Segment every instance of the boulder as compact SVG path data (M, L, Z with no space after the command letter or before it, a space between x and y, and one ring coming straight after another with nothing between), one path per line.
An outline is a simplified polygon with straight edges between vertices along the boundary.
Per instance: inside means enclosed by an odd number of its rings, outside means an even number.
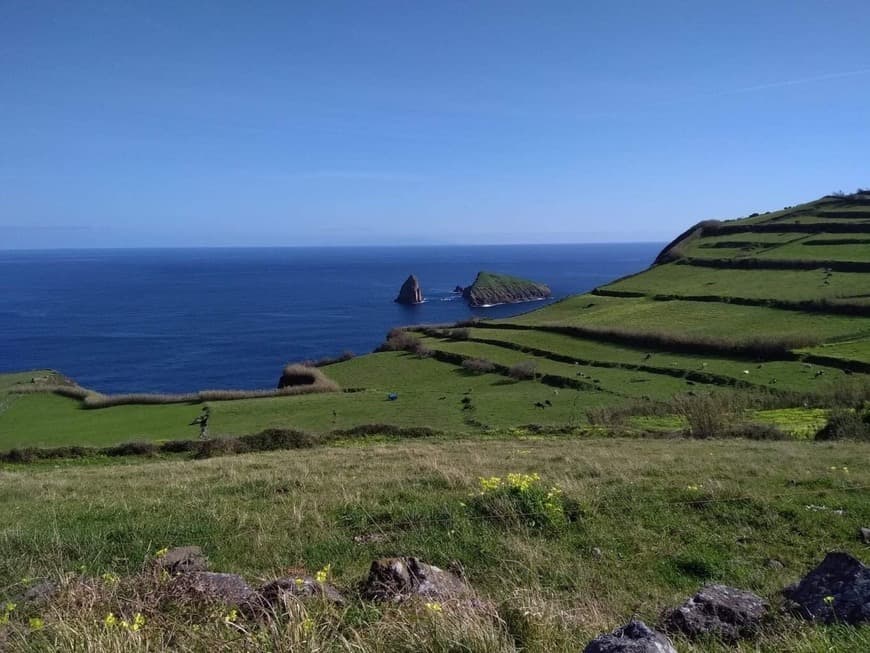
M859 529L859 536L861 540L862 540L864 544L870 544L870 528L863 527Z
M164 570L171 575L175 576L186 573L206 571L208 568L208 560L199 547L195 546L186 546L171 548L163 555L153 559L153 567L159 570Z
M422 303L424 298L422 292L418 279L412 273L403 284L395 301L396 303L410 305Z
M691 638L707 635L712 635L728 642L734 642L742 638L751 637L757 634L760 628L762 619L768 607L764 600L750 592L722 585L710 585L705 587L679 607L667 613L663 621L663 628L669 632L680 632Z
M176 577L169 586L169 593L173 598L182 599L207 601L227 605L240 605L248 602L254 594L253 590L243 578L236 574L198 571L196 572L186 573Z
M372 600L401 602L415 596L444 600L469 596L472 591L457 575L434 566L424 563L413 557L380 558L372 563L368 577L362 584L361 593L363 597Z
M346 603L345 596L330 584L320 582L308 575L303 575L276 579L262 586L257 592L257 597L261 602L273 606L279 606L284 596L288 596L300 599L313 598L322 598L329 602L340 605Z
M870 569L854 557L844 552L832 552L827 554L823 561L799 582L783 590L783 594L792 604L792 608L804 618L825 623L843 622L854 625L870 622Z
M649 628L643 621L633 620L626 625L608 634L601 635L590 642L584 649L584 653L678 653L666 636Z

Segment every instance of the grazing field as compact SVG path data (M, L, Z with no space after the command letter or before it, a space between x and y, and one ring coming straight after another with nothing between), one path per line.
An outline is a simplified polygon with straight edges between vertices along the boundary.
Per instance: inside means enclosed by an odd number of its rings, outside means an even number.
M779 592L834 549L867 555L855 536L859 526L870 522L870 470L854 462L866 456L867 445L790 443L545 439L398 444L324 448L198 461L150 462L136 465L64 468L62 472L35 468L1 472L0 501L16 526L0 530L0 587L14 593L24 578L56 578L65 573L93 577L98 587L137 571L156 550L173 545L202 545L215 570L241 573L253 583L283 574L329 567L329 579L350 595L350 604L337 611L314 603L301 610L313 623L301 637L300 650L445 651L577 651L599 632L608 631L637 615L654 625L663 609L678 604L704 583L715 581L750 589L779 606ZM354 587L374 558L398 554L415 556L441 566L460 565L469 583L497 609L500 620L481 620L473 629L453 628L451 607L420 619L418 609L371 605L356 599ZM110 650L161 650L170 644L183 650L240 650L243 645L286 651L300 617L286 617L278 630L239 619L240 629L225 621L225 612L164 612L146 603L143 629L116 642ZM546 485L558 485L577 507L566 527L543 532L525 523L482 518L471 510L469 496L481 491L478 478L537 472ZM96 591L73 615L49 609L13 616L9 649L46 648L53 641L66 649L111 636L102 623L107 613L124 614L124 584L118 590ZM870 647L870 628L812 626L775 611L759 639L740 650L857 651ZM692 643L676 638L679 651L729 651L715 641ZM38 615L44 625L28 631L27 619Z
M673 296L713 296L725 298L736 297L764 300L792 301L796 302L840 298L854 298L870 294L865 273L839 272L828 274L822 269L812 270L755 270L721 269L684 265L666 265L653 268L646 272L603 286L607 291L638 292L646 295L667 294Z
M658 301L646 298L625 298L582 295L570 298L525 315L504 321L509 324L537 326L579 326L630 330L637 333L657 333L678 332L683 335L724 339L738 342L761 338L778 339L815 340L822 341L870 335L870 318L820 313L802 313L759 306L748 306L724 303L687 301Z
M722 377L723 383L746 383L764 387L773 387L784 390L807 391L817 390L828 382L843 376L843 372L837 369L818 365L808 365L795 361L762 361L711 356L702 356L628 347L542 331L476 328L470 330L471 338L502 342L506 345L545 351L555 355L571 357L585 361L592 361L597 365L617 365L629 368L658 369L671 375L680 371Z

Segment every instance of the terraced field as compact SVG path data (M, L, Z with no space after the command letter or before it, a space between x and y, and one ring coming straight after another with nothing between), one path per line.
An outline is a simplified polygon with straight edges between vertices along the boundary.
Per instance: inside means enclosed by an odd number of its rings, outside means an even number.
M808 415L842 387L870 379L870 193L849 196L832 196L784 210L732 221L699 223L667 248L650 269L512 319L442 329L410 329L410 339L396 349L326 366L322 370L345 390L326 394L210 402L213 434L238 435L273 427L329 432L374 425L405 427L427 426L441 432L480 433L531 424L554 428L586 424L588 410L634 402L663 403L680 394L697 395L722 388L789 398L797 403L791 409L756 415L803 437L817 429L824 412ZM0 376L0 450L21 446L104 445L137 439L160 440L194 438L197 430L187 425L203 407L197 402L87 409L76 399L41 393L20 395L15 389L30 390L52 374L45 371ZM666 430L680 427L680 418L638 416L634 423ZM481 359L494 365L481 375L463 367L466 359ZM511 379L511 367L523 364L534 368L534 379Z

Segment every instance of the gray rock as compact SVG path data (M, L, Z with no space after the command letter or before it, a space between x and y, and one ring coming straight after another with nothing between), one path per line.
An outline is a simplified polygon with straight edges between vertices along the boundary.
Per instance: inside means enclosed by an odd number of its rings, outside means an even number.
M58 592L58 586L54 581L48 580L44 580L32 585L21 594L13 598L12 602L21 604L32 603L37 603L51 599Z
M859 536L865 544L870 544L870 528L863 527L859 529Z
M410 305L422 303L424 298L422 292L418 279L412 273L406 280L401 287L395 302L402 304Z
M768 607L765 601L753 593L722 585L711 585L705 587L679 607L667 613L663 621L663 628L669 632L680 632L691 638L707 635L712 635L728 642L734 642L742 638L751 637L757 634L760 628L762 619Z
M588 644L584 649L584 653L677 653L669 639L664 635L649 628L643 621L633 620L626 625L608 634L601 635Z
M243 578L236 574L199 571L182 574L176 577L170 584L169 593L174 598L206 601L230 605L238 605L248 602L254 594L253 590Z
M414 596L418 596L442 600L466 596L470 594L470 588L455 574L424 563L413 557L400 557L376 560L372 563L368 577L362 584L361 593L364 598L383 601L402 601Z
M284 596L289 596L301 599L312 598L322 598L329 602L337 604L345 604L346 600L342 593L330 584L318 582L315 578L305 575L277 579L262 586L257 592L258 598L269 605L276 606L280 604Z
M153 559L153 564L156 569L165 571L174 576L187 573L206 571L208 568L208 559L197 545L171 548L162 556Z
M851 555L841 552L832 552L827 554L823 562L810 572L799 582L783 590L783 594L792 604L792 608L804 618L825 623L842 622L854 625L870 622L870 569Z
M767 559L766 566L771 569L780 570L778 569L783 569L785 565L780 561L776 559Z

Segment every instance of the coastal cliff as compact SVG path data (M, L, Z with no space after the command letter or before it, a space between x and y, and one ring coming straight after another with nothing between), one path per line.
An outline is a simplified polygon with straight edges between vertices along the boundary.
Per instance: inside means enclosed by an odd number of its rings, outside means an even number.
M471 306L484 306L497 304L525 302L547 298L552 294L550 288L545 285L512 276L482 271L477 276L473 284L462 291L463 296Z
M424 299L418 279L412 273L403 284L395 301L396 303L410 305L422 303Z

